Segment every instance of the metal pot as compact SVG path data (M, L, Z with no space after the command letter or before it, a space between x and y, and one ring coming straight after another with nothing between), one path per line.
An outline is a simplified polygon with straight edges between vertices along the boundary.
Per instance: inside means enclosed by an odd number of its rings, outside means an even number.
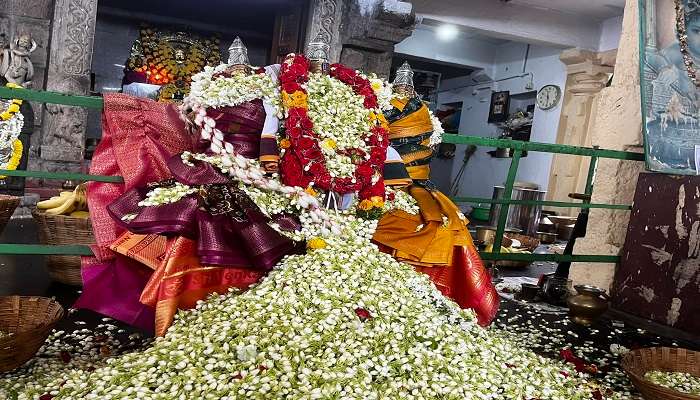
M554 233L556 237L556 225L550 220L548 216L544 215L540 218L540 223L538 229L539 232L550 233Z
M557 233L543 232L538 232L537 231L536 236L540 241L541 243L546 244L550 244L555 242L557 237Z
M508 209L508 214L506 228L517 229L521 230L525 234L534 236L538 230L542 206L516 205L511 205ZM514 186L511 198L514 200L543 200L545 196L546 191ZM491 213L488 225L497 226L501 208L501 205L493 203L491 207ZM493 199L502 199L505 190L503 186L494 186Z
M574 227L576 225L570 224L572 225L559 225L557 231L557 235L560 240L568 241L571 237L573 233Z
M608 310L609 302L609 297L603 289L589 285L576 285L575 288L578 294L570 297L567 301L569 308L569 313L570 317L575 323L586 326L592 325L595 320Z

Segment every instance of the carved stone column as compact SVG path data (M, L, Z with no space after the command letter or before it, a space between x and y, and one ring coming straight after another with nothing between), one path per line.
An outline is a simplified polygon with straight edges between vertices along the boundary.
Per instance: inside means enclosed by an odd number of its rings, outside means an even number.
M46 90L75 94L87 94L89 90L90 76L97 8L97 0L56 0L53 24ZM79 171L83 156L87 117L87 110L83 108L51 104L47 104L44 109L44 122L42 126L40 149L40 169L50 171ZM51 182L57 185L61 182Z
M361 0L312 0L309 25L307 29L307 43L320 32L331 45L331 62L339 62L366 72L373 72L384 77L389 77L394 45L412 34L415 22L415 16L410 2L390 0L365 1Z
M0 7L0 35L4 34L7 38L11 38L20 33L28 33L37 44L37 48L31 55L31 59L34 69L33 89L44 89L48 56L49 41L51 30L51 20L54 14L54 0L2 0ZM38 132L42 115L41 111L42 107L41 103L33 103L35 132ZM32 143L36 143L40 135L36 134L32 136ZM29 158L37 156L30 151Z
M306 48L306 45L320 34L326 42L330 44L330 62L334 63L339 61L342 48L342 43L340 37L340 33L341 21L343 17L343 9L347 0L310 0L309 20L306 32L306 38L303 52Z
M556 143L578 146L591 146L592 140L591 122L596 113L596 96L606 85L609 75L613 71L614 57L611 61L609 54L602 54L580 49L570 49L562 52L560 58L567 67L567 80ZM554 156L551 168L548 195L549 200L563 201L567 199L569 193L582 192L585 185L589 163L588 158L558 154ZM574 215L578 214L578 209L563 209L559 208L555 211Z

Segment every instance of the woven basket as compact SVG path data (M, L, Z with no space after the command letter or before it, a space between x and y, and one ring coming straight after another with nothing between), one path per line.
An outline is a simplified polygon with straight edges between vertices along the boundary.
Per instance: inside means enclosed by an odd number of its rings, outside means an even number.
M42 244L53 245L89 245L95 243L90 218L85 218L73 217L62 215L54 215L46 214L43 210L33 209L32 214L38 225L39 231L39 239ZM82 285L80 256L51 255L47 257L47 264L50 277L54 280L66 284L78 286Z
M622 366L635 386L646 400L700 400L700 396L687 394L654 384L644 379L644 375L648 372L655 370L669 372L682 372L700 376L700 353L680 348L655 347L635 350L628 353L623 357Z
M7 223L10 219L20 202L20 198L15 196L5 195L0 195L0 233L2 233Z
M22 365L33 357L43 344L56 323L62 318L64 311L61 305L52 299L40 297L10 296L2 296L0 300L0 331L11 335L0 337L0 372L8 372Z

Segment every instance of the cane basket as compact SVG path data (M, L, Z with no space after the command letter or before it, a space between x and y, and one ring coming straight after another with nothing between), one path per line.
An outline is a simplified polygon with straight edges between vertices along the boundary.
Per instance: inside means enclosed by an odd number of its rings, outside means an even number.
M634 350L629 352L623 357L622 366L635 386L646 400L700 400L700 396L679 392L650 382L644 379L645 374L650 371L679 372L700 376L700 352L693 351L680 348L656 347Z
M0 195L0 233L2 233L7 223L10 219L20 202L20 198L15 196L5 195Z
M64 311L61 305L52 299L41 297L17 296L1 296L0 301L0 331L7 335L0 336L0 372L8 372L22 365L33 357L41 347L55 325L64 315Z
M64 215L50 215L41 210L33 209L32 214L38 225L39 239L42 244L51 245L89 245L95 243L90 218L73 217ZM50 255L47 259L47 265L50 277L54 280L63 283L76 286L82 285L80 256Z

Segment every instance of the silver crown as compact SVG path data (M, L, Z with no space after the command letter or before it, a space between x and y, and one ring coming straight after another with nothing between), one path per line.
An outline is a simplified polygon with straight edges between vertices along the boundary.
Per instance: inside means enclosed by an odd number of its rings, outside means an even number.
M238 35L234 40L229 48L229 52L228 65L250 65L247 49Z
M320 31L315 38L307 46L306 54L309 60L314 61L327 63L329 59L330 46L323 34Z
M414 86L413 79L414 73L409 64L405 61L398 69L395 76L393 83L394 86L407 86L413 88Z

